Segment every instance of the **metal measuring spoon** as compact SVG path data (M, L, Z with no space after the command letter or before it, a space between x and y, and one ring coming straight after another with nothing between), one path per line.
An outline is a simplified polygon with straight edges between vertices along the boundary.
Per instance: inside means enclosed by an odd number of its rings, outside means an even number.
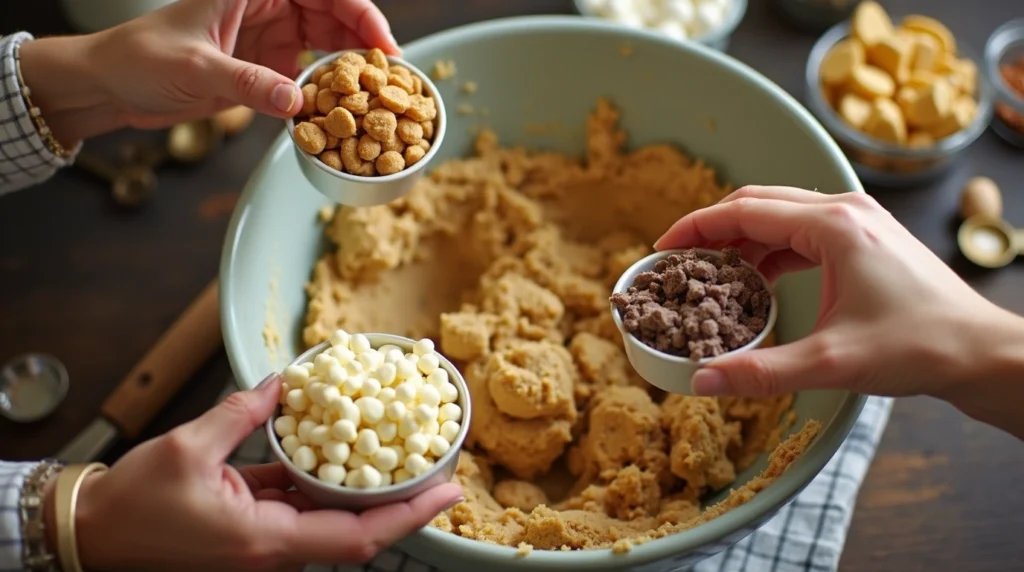
M157 182L156 177L149 165L139 164L133 164L122 167L116 167L101 157L82 149L77 155L74 164L100 178L111 185L111 193L114 199L120 204L128 206L137 206L143 203L155 192Z
M67 394L69 383L68 373L64 365L55 357L37 353L18 356L5 363L0 371L0 414L13 421L25 423L39 420L50 414L63 400Z
M177 124L170 129L163 145L155 145L147 141L136 141L125 144L121 150L122 159L129 163L142 164L154 170L169 161L186 164L198 162L211 154L223 138L224 134L223 129L211 118Z
M986 214L979 214L966 219L959 228L957 240L961 252L974 263L985 268L999 268L1007 266L1019 255L1024 255L1024 230L1016 229L1003 219Z

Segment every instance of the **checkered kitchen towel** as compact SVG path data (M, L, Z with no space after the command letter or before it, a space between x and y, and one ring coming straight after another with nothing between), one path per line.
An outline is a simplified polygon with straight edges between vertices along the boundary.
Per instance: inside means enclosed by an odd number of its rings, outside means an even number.
M870 397L857 422L843 445L822 471L794 500L763 526L730 548L695 565L689 572L741 572L753 570L768 572L831 572L837 569L859 489L878 446L892 407L892 399ZM365 566L308 566L304 572L443 572L393 549L381 554ZM258 430L236 450L230 463L240 466L271 461L272 457L264 432ZM233 381L226 390L224 396L235 390Z

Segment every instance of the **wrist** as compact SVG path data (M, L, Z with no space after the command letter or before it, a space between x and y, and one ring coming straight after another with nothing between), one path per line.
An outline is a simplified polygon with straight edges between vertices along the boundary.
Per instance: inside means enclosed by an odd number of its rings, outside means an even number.
M963 331L955 333L961 345L950 365L951 382L933 395L939 398L948 401L970 417L1000 428L1024 440L1024 416L1020 412L1020 404L1024 402L1024 318L993 305L990 310L965 315L968 322Z
M78 554L83 570L90 572L97 572L112 569L113 563L108 557L109 548L112 544L112 531L105 529L104 516L114 516L109 508L104 509L103 494L100 486L105 474L95 474L87 476L80 487L75 514L75 522Z
M102 33L78 36L52 37L30 40L20 46L19 53L22 77L26 86L30 89L33 104L38 107L47 125L61 144L69 148L84 139L114 130L121 126L115 100L106 87L102 77L105 72L104 63L96 58L97 46L101 39Z

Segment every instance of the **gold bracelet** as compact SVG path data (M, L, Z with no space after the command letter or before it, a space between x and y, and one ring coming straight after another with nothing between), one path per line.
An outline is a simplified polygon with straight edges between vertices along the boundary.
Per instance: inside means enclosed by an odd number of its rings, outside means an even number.
M93 473L106 471L108 467L101 463L91 463L86 465L74 465L68 466L58 475L55 492L56 521L57 529L57 549L62 571L67 572L83 572L78 552L76 532L76 512L78 496L81 486L86 477Z
M54 136L42 116L41 109L33 104L31 98L31 90L24 81L21 69L20 60L20 44L16 44L13 52L18 85L19 85L23 99L28 109L29 115L35 126L38 133L52 153L63 159L68 159L71 155L64 147Z
M19 504L22 536L22 551L24 567L29 570L39 572L57 570L55 556L46 546L46 527L44 514L47 508L44 501L44 492L47 482L61 471L63 466L59 461L45 460L39 464L23 482Z

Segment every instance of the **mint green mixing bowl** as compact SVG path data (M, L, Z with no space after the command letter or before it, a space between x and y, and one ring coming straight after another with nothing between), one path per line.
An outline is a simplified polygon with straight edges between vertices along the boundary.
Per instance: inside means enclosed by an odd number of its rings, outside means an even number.
M671 41L654 34L585 18L540 16L495 20L464 26L429 36L404 47L404 58L426 70L438 60L452 59L459 69L455 80L436 82L449 109L448 132L437 162L470 154L475 128L485 126L495 129L502 143L582 154L586 120L599 96L608 96L623 112L621 126L628 132L630 147L670 141L719 168L722 176L737 185L749 183L791 185L828 192L863 191L842 152L811 115L780 88L745 65L702 46ZM316 212L327 200L303 178L284 129L248 182L234 214L225 243L220 277L223 329L229 360L241 388L250 388L298 354L306 300L303 287L325 245ZM494 546L426 528L405 539L399 547L446 572L565 571L594 572L630 570L648 572L677 570L725 549L763 524L815 477L847 436L862 406L864 398L842 391L807 391L796 398L797 427L811 417L825 425L815 444L773 485L746 504L702 526L639 546L624 555L607 550L560 552L537 551L519 558L514 548ZM776 332L781 343L805 336L816 322L820 292L819 270L785 276L776 287L780 307ZM266 324L273 323L285 343L275 352L268 352L263 335ZM765 467L766 457L738 477L743 483ZM463 102L489 114L461 114L454 109ZM530 122L562 126L542 133L524 127ZM470 79L480 87L473 95L462 94L461 84Z

